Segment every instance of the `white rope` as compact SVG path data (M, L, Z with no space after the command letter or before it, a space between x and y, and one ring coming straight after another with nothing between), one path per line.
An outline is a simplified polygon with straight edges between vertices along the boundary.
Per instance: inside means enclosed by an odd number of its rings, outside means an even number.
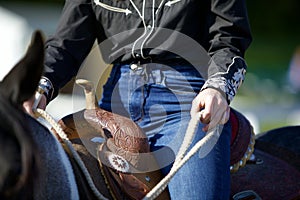
M195 145L185 156L185 154L190 145L191 144L198 125L201 114L199 111L195 116L191 118L184 138L181 146L174 162L173 166L168 174L142 199L147 200L152 200L159 196L167 186L170 181L173 177L178 171L191 157L197 153L200 148L211 140L214 136L215 132L213 131L210 132L199 141ZM96 195L97 199L106 200L108 199L102 195L95 186L89 173L80 157L76 151L73 147L67 136L62 129L58 123L45 111L40 109L33 110L37 116L41 116L43 118L54 128L58 135L63 141L67 146L74 157L75 160L78 164L87 179L89 185L95 195Z
M188 153L184 156L186 152L192 141L196 131L197 125L198 127L200 117L202 113L200 112L193 117L191 119L188 126L183 142L177 155L173 165L169 173L142 199L145 200L152 200L159 196L167 186L170 181L173 177L178 171L191 157L197 153L199 149L209 142L210 142L211 139L215 137L215 131L211 131L204 136L201 140L196 143Z
M38 118L39 116L45 119L54 129L57 133L58 135L66 145L74 157L75 160L81 169L84 174L91 189L97 198L97 199L102 200L109 200L101 194L94 184L92 179L89 173L82 160L77 152L73 147L72 144L65 133L64 132L59 124L54 120L52 116L45 111L41 109L38 108L34 110L33 111Z
M188 125L183 141L181 146L178 152L175 160L173 166L177 165L183 158L187 150L191 144L195 134L197 126L198 126L200 118L202 114L202 112L198 112L195 116L192 117Z

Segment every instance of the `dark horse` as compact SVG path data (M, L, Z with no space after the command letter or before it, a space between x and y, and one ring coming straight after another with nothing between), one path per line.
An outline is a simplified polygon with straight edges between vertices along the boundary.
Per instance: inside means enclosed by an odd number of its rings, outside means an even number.
M248 196L248 199L256 199L249 197L254 197L253 192L254 192L264 200L296 200L300 199L300 126L289 126L268 131L257 135L254 154L257 157L253 161L247 164L237 172L232 174L232 193L233 195L237 193L242 192L241 196Z
M40 166L40 156L36 151L36 146L37 146L30 133L31 132L26 121L26 116L22 109L22 102L32 97L35 91L43 69L43 55L36 57L35 55L43 54L43 42L40 34L37 34L34 40L33 44L30 48L30 53L19 62L3 80L0 85L0 136L0 144L1 148L0 155L0 199L20 199L28 197L33 193L34 177L38 173Z
M0 199L62 199L66 200L85 199L110 199L119 197L123 199L141 199L162 177L159 169L144 172L135 170L145 169L149 166L142 163L138 154L150 152L148 143L138 126L126 118L98 109L97 115L100 111L103 120L98 122L109 122L104 133L100 126L98 130L91 128L84 131L94 131L108 140L107 145L102 144L101 149L111 149L102 151L104 160L106 155L113 159L113 164L120 164L118 170L106 166L88 152L78 138L72 140L71 148L66 145L65 139L57 137L56 132L51 132L37 120L24 112L22 108L23 102L33 97L43 71L44 45L41 32L36 31L25 56L11 71L3 80L0 85L0 143L1 147L0 156ZM113 139L110 135L125 139L129 142L122 146L121 142ZM149 154L145 163L155 164L155 158ZM158 198L165 199L170 198L167 189ZM114 151L127 153L123 157L116 155ZM131 171L123 172L128 167ZM77 154L71 153L73 148ZM128 135L125 131L133 133ZM119 125L123 123L127 126ZM109 188L106 186L111 183Z
M3 80L0 85L0 143L1 147L0 156L0 199L87 199L96 199L95 193L88 185L87 180L81 169L74 164L72 156L65 151L63 146L49 130L32 117L23 112L22 103L33 96L43 71L44 48L41 32L36 32L25 56L11 71ZM300 199L300 148L300 134L299 127L285 127L277 130L273 130L261 135L256 140L256 149L254 153L257 159L252 159L250 163L232 174L232 195L244 191L239 197L235 196L235 199L256 199L252 194L245 192L251 190L263 199ZM101 169L98 162L84 147L80 141L75 138L72 142L74 147L78 151L88 170L96 187L108 200L113 198L111 191L118 192L118 184L124 183L123 190L131 189L131 179L135 183L142 181L141 177L130 176L112 170L106 167ZM106 144L105 148L113 148L120 151L120 147L114 141ZM103 171L116 178L109 180L104 178ZM109 135L109 127L100 133ZM114 182L115 186L107 187L108 181ZM147 188L146 181L137 186L143 185L142 189ZM136 194L137 190L131 190L129 194ZM110 142L112 137L107 137ZM122 132L121 127L118 131Z
M16 65L3 80L0 85L0 143L1 147L0 156L0 199L76 199L78 193L74 177L71 166L61 146L45 127L24 112L22 108L22 103L33 96L37 88L38 83L43 72L44 45L41 32L36 32L29 47L25 56Z

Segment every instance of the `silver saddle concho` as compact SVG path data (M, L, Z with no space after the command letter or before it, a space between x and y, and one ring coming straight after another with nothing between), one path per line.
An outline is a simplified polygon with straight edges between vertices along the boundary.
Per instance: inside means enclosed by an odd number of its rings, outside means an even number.
M93 84L89 81L80 79L75 82L84 88L86 97L87 105L86 109L77 112L64 117L58 122L64 131L68 136L70 140L78 138L83 138L91 134L95 136L104 138L104 142L97 147L97 157L100 168L107 184L112 197L115 199L142 199L163 177L156 160L151 152L147 137L137 124L125 117L109 112L98 107L96 99ZM167 188L157 199L170 199L169 192Z

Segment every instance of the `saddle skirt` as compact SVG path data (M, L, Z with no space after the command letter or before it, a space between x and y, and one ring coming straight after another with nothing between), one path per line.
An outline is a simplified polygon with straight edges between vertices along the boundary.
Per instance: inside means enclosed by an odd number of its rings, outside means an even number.
M104 139L101 145L97 149L96 157L99 162L102 172L111 191L112 196L118 199L124 199L124 197L131 199L140 199L144 197L163 177L156 160L150 151L148 139L146 135L139 126L129 119L120 115L99 108L97 102L93 82L83 79L79 79L75 82L84 88L87 106L85 109L73 114L64 117L59 122L64 131L70 139L74 139L78 138L82 139L93 136L100 137ZM233 109L231 109L230 119L232 126L231 157L231 170L236 171L239 167L244 166L253 151L254 141L251 135L252 131L249 121L240 113ZM161 194L158 199L170 199L168 187Z
M142 130L133 122L127 118L104 110L99 108L94 109L86 109L64 117L58 122L69 138L74 139L78 138L82 139L95 136L104 138L104 142L99 145L96 150L96 158L111 194L114 199L142 199L163 177L156 160L150 151L150 147L146 136ZM160 199L170 199L168 188L157 198Z
M247 161L249 160L254 150L255 140L255 135L253 131L253 129L249 121L243 114L232 108L231 109L230 114L230 118L229 119L231 124L232 130L231 138L230 153L230 170L232 173L238 171L238 169L245 166Z

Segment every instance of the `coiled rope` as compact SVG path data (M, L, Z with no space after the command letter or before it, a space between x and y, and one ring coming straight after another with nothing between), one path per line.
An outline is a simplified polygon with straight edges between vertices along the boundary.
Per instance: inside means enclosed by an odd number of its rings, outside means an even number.
M85 165L77 152L72 145L71 141L69 139L65 133L62 129L60 125L56 122L52 116L45 111L41 109L38 108L33 110L34 114L35 114L36 118L41 117L47 121L57 133L59 138L62 140L69 150L73 156L78 165L81 169L83 173L87 180L88 184L90 187L95 196L100 200L109 200L101 194L94 184L94 183ZM57 137L51 130L50 132L56 137Z
M210 142L215 135L215 131L211 131L205 135L202 139L195 144L188 153L186 153L191 144L198 126L200 118L202 113L200 112L191 118L189 123L181 146L174 162L173 166L168 174L142 199L145 200L152 200L159 196L167 186L170 181L173 177L178 171L192 156L196 154L201 147ZM72 144L58 123L54 120L52 116L45 111L38 108L33 111L37 117L41 117L47 121L54 129L57 133L60 138L66 145L74 157L75 160L81 169L87 179L89 185L96 197L100 200L107 200L107 198L103 196L95 186L89 173L83 162L77 152L73 147Z
M218 130L218 126L217 128L210 131L200 140L195 144L187 154L186 153L191 144L199 124L200 119L202 112L200 112L191 118L191 119L189 123L181 146L178 152L173 165L169 173L142 199L145 200L152 200L159 196L167 186L170 181L173 177L183 165L205 145L210 144L208 145L212 145L211 142L214 138L218 138L219 134ZM203 153L206 154L210 152L208 152Z

